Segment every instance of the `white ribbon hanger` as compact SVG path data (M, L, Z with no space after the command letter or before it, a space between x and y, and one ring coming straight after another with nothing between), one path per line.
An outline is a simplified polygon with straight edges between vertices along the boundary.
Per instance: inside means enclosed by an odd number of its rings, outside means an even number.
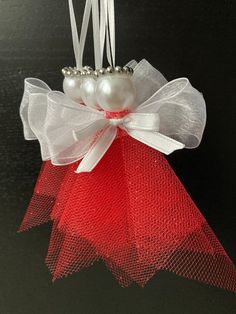
M71 26L72 34L72 38L76 63L76 67L81 70L83 67L83 58L85 43L87 35L90 16L92 3L91 4L91 0L86 0L84 12L82 26L81 28L80 41L78 36L77 25L75 17L74 9L72 0L68 0L69 2L69 7Z

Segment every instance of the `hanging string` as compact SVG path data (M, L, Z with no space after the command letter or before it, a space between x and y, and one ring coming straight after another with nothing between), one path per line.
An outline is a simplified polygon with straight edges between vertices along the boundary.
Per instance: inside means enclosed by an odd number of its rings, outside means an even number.
M115 47L116 49L115 42L115 13L114 0L106 0L107 12L107 36L107 57L108 61L111 66L115 67Z
M100 26L101 28L99 14L99 5L98 0L92 0L92 9L93 27L93 31L94 45L94 49L95 65L96 69L100 69L102 67L103 59L101 45L101 39L100 32L101 34ZM103 11L101 10L100 10L101 13Z
M91 6L92 6L91 0L87 0L85 6L84 14L83 19L81 31L80 42L80 49L79 58L81 66L83 66L83 56L85 44L86 39L87 35L89 22L91 10Z
M108 61L110 65L114 67L115 65L115 25L114 0L100 0L100 45L102 61L101 63L103 63L104 48L105 42L105 38L106 40L106 52Z
M79 55L80 45L79 41L77 28L76 21L75 17L73 4L72 0L69 0L69 6L70 18L72 34L73 45L76 62L76 67L79 68L80 68L80 65L78 57Z
M80 37L80 42L79 40L76 21L73 4L73 0L68 0L69 4L69 8L71 25L72 35L73 45L76 63L76 68L78 69L82 69L83 67L83 57L86 38L87 37L88 27L90 17L91 9L91 4L92 6L91 0L86 0L85 8L84 13Z
M103 63L104 47L106 38L106 49L107 57L108 61L111 66L115 66L115 23L114 4L114 0L100 0L100 11L99 8L99 0L86 0L80 37L80 40L79 40L75 15L74 11L73 0L68 0L69 4L70 17L72 34L73 45L76 63L76 67L79 69L83 69L83 58L85 43L87 35L90 16L92 10L93 29L94 47L95 68L99 69L102 67Z
M114 4L114 0L92 0L93 21L94 39L94 46L95 64L97 69L101 68L103 64L104 48L106 39L107 58L110 65L115 66L115 23ZM100 16L99 13L99 1L100 3Z
M107 22L107 0L101 0L100 3L100 46L101 51L102 63L103 63L104 50L106 34Z

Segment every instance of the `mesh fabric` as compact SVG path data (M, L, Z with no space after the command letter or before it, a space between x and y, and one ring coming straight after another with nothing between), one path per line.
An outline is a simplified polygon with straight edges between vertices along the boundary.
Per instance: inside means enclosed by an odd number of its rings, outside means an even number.
M181 276L236 292L236 272L233 264L204 218L162 154L129 137L119 137L115 141L103 159L91 173L73 174L77 165L71 165L61 187L57 201L52 213L54 222L48 253L46 261L53 275L54 280L73 273L85 267L91 266L96 260L103 260L122 286L128 286L133 282L143 287L159 270L169 271Z
M27 209L19 230L19 232L25 231L31 228L45 223L50 220L50 215L62 182L67 171L67 166L59 167L53 166L50 161L45 161L47 162L43 162L36 184L34 190L30 203Z

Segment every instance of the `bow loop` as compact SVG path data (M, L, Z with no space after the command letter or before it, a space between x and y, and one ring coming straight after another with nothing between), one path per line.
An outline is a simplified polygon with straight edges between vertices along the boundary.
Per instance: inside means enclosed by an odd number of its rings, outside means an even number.
M40 80L35 78L26 78L24 82L24 92L20 107L20 116L22 121L24 134L24 138L27 140L36 140L37 138L32 129L29 122L29 115L28 115L30 100L30 95L35 94L46 94L51 90L49 86L47 84Z
M101 120L103 117L102 113L86 106L78 104L70 99L64 94L60 92L50 92L48 95L48 109L44 127L45 135L47 139L52 161L56 165L60 165L69 164L81 159L87 152L97 130L96 126L96 122ZM92 127L93 123L95 127Z
M149 131L159 131L160 118L158 113L142 113L136 112L138 113L130 113L127 117L123 119L123 125L124 125L126 129L135 129Z
M206 122L206 108L205 101L202 94L192 86L187 78L179 78L168 83L161 88L146 101L136 110L139 112L158 112L160 119L160 133L177 140L185 144L186 148L196 148L200 144L205 126Z
M79 129L73 130L73 134L76 141L80 141L85 139L91 136L95 135L106 126L110 123L104 119L101 119L91 123L87 123L86 125L82 125L78 128Z
M31 132L34 134L35 138L39 140L42 158L44 160L50 160L51 157L48 144L47 139L45 132L45 121L47 117L48 104L47 99L47 94L45 93L35 93L29 95L29 104L30 104L28 108L28 121Z

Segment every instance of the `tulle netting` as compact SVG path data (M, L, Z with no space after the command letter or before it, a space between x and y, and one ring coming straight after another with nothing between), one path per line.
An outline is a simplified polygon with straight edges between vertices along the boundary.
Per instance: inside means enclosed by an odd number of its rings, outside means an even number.
M121 285L127 287L133 282L143 287L159 270L169 271L178 275L232 291L236 291L236 272L233 264L204 218L195 205L163 155L149 147L127 136L120 136L115 141L100 163L91 173L75 174L74 172L79 163L64 167L53 167L47 162L42 169L36 187L47 190L50 197L53 201L50 206L43 202L35 200L35 194L22 224L28 228L50 218L54 221L46 262L52 274L54 280L68 275L90 265L99 260L103 260ZM36 214L34 220L30 220L30 211Z
M49 221L52 210L53 207L65 175L67 171L68 166L60 167L53 166L50 161L45 161L42 165L34 190L30 203L26 211L26 213L22 222L19 229L19 233L25 231L33 227L38 226L45 223Z

